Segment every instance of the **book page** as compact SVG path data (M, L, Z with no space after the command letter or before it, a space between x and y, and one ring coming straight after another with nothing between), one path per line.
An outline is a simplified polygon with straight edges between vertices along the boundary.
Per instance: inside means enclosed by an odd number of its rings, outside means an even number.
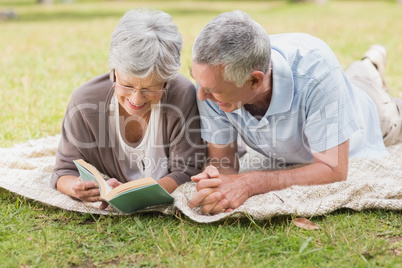
M112 189L102 177L98 171L93 167L83 160L79 159L80 160L73 160L76 165L80 174L82 180L85 181L92 180L97 181L98 184L100 189L100 196L104 198Z
M149 177L145 177L147 178L144 178L128 182L120 185L112 189L107 195L107 199L109 200L115 196L120 194L123 192L134 189L149 185L156 184L156 182L153 178Z

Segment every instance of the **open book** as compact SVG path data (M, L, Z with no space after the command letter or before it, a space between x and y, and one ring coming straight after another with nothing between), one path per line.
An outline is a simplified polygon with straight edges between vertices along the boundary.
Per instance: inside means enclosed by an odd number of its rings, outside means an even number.
M83 181L88 181L92 180L98 183L101 198L119 211L125 213L129 213L152 206L163 204L172 203L174 199L172 196L151 177L144 178L132 181L122 184L112 189L102 177L100 173L92 166L80 158L79 160L73 161L77 167Z

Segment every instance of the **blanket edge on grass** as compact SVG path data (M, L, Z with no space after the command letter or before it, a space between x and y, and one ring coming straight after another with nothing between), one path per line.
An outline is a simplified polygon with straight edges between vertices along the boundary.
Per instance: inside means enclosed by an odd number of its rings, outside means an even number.
M264 220L281 215L291 215L303 217L317 216L327 214L341 208L348 208L358 211L370 209L402 210L402 144L388 148L390 155L380 159L350 159L348 178L346 181L323 185L305 186L296 186L251 197L241 206L230 213L223 213L216 215L202 215L198 208L190 209L188 205L189 201L196 192L195 183L189 182L178 187L172 195L175 200L173 205L163 205L143 210L138 212L156 211L171 216L177 209L194 221L201 223L209 223L219 221L229 217L249 217L259 220ZM8 148L0 148L0 187L44 204L75 212L109 215L122 215L112 209L98 210L99 203L87 203L75 200L62 194L50 186L50 179L60 136L54 136L31 141ZM263 162L266 158L254 151L248 150L246 159L259 159L263 167ZM262 167L251 166L248 162L242 161L241 171L258 170Z

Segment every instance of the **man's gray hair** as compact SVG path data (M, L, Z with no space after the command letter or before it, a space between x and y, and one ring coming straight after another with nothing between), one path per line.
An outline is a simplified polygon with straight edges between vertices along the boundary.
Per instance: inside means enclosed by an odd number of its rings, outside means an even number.
M192 51L193 61L199 64L206 64L214 66L221 65L224 67L223 75L225 80L231 82L240 88L247 80L253 71L260 71L267 73L269 67L271 56L271 49L269 37L264 28L249 17L247 13L237 10L236 11L223 13L218 16L211 21L207 25L196 38Z
M160 81L167 81L172 79L176 76L180 66L180 55L182 47L182 37L173 21L172 17L168 14L161 11L142 9L135 9L125 13L114 30L111 37L109 59L109 67L111 71L115 70L140 78L145 78L152 74Z

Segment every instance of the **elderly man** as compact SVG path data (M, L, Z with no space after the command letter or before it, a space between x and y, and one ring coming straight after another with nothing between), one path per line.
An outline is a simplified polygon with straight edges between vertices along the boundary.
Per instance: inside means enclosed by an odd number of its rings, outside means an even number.
M216 214L224 211L229 212L241 205L251 196L285 188L295 185L307 185L326 184L347 179L349 157L381 157L387 154L385 146L402 142L402 100L393 98L384 90L385 83L383 79L386 57L386 51L382 46L374 45L363 55L363 59L354 63L345 73L331 49L321 40L306 34L283 34L270 36L244 12L235 11L221 14L210 22L199 34L193 46L192 76L197 81L199 105L202 123L202 138L207 142L210 165L203 172L191 178L197 182L197 193L190 202L191 208L200 205L202 213ZM238 134L252 148L268 157L273 164L270 170L249 172L238 174L237 140ZM282 169L289 164L305 164L295 169Z

